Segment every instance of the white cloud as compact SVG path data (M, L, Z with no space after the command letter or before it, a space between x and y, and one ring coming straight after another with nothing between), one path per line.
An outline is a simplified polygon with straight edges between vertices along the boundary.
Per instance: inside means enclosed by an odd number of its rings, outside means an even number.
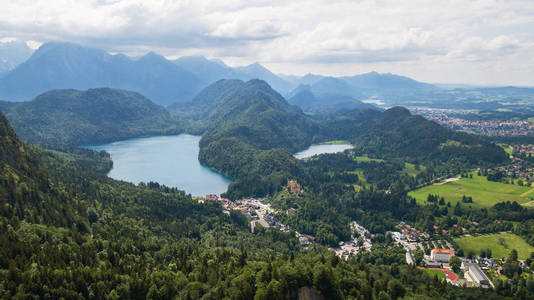
M0 36L43 42L50 40L65 40L116 51L138 54L151 50L173 57L183 54L199 54L220 58L232 64L242 64L259 61L281 72L302 73L320 71L334 75L351 74L369 70L396 71L428 81L454 81L460 77L453 75L470 72L472 82L485 83L488 72L500 72L491 82L534 84L534 70L525 70L525 66L534 65L534 0L481 0L477 1L451 0L436 1L418 0L397 1L392 0L330 1L325 0L267 1L228 0L224 1L162 0L151 1L139 0L118 1L20 0L0 0Z

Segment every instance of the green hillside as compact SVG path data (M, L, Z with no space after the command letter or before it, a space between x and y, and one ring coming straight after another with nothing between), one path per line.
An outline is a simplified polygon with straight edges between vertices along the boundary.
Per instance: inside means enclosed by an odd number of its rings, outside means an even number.
M20 137L28 142L42 144L60 144L77 145L102 143L141 136L180 133L181 129L176 120L162 107L157 105L138 93L114 89L103 88L84 91L70 90L58 90L47 92L28 102L15 103L9 102L1 102L0 107Z
M357 150L368 154L386 158L402 158L412 163L429 164L434 165L438 162L446 162L450 164L479 166L487 164L498 163L505 161L507 156L502 148L476 136L450 130L416 115L411 115L407 109L400 107L395 107L385 111L370 121L362 125L358 134L353 141Z
M464 195L473 198L473 206L489 207L494 205L499 202L511 201L515 201L521 204L526 204L532 201L532 196L531 191L534 191L531 187L508 184L498 182L488 181L485 176L479 176L475 173L472 178L461 178L458 180L445 183L439 183L427 186L410 192L409 195L417 199L418 203L425 204L430 204L427 200L428 194L437 195L444 197L446 202L450 202L454 204L461 201Z
M534 249L531 245L527 244L525 240L515 234L507 233L500 233L496 234L488 234L477 236L470 236L453 239L465 253L471 252L479 256L481 250L492 249L492 256L496 258L505 258L509 256L510 252L514 249L518 252L518 258L522 260L529 258Z
M93 172L108 161L109 157L87 150L78 150L67 147L55 150L46 150L20 142L1 113L0 116L0 253L0 297L7 299L86 299L296 299L299 293L311 293L327 299L345 299L352 296L365 295L364 299L371 299L379 295L405 295L411 297L436 298L442 293L461 298L493 293L492 291L467 290L433 282L419 271L403 264L405 254L397 247L386 250L376 249L373 255L382 257L380 264L365 260L354 262L342 260L320 246L302 252L295 237L275 229L264 229L254 234L250 233L246 219L239 213L222 214L220 205L216 203L199 204L181 191L154 183L135 185L113 180ZM372 288L373 282L384 281L384 286ZM396 266L394 270L384 264Z

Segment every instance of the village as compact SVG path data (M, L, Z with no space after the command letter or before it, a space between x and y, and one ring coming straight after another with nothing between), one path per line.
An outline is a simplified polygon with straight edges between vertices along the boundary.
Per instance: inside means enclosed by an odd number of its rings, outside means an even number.
M430 120L432 120L445 127L457 130L472 132L483 135L502 136L517 136L530 135L534 133L534 125L525 120L513 120L503 121L491 120L483 121L469 120L466 118L462 118L462 115L470 114L476 112L472 110L452 109L422 108L416 108L411 111Z
M206 201L218 201L222 206L224 213L229 214L231 210L235 210L239 211L249 219L251 231L254 232L258 225L267 228L276 228L283 232L290 232L291 228L287 225L282 223L276 216L276 212L267 201L268 197L253 198L253 197L232 201L226 198L221 198L214 194L209 194L202 198L198 199L199 203L203 203ZM371 238L374 236L365 228L354 221L350 225L352 236L352 240L339 242L339 248L327 248L341 258L348 259L350 255L355 255L361 251L370 251L372 247L372 243ZM302 246L307 247L315 242L315 237L311 235L300 233L295 231L296 236ZM288 186L289 192L297 194L302 190L296 181L289 181ZM295 208L290 208L286 213L291 214L295 213Z
M523 180L529 181L534 180L534 163L529 156L533 154L534 149L534 145L526 144L519 145L515 145L511 147L513 150L513 154L510 154L511 163L505 165L487 169L477 169L478 172L486 174L491 173L499 173L503 176L512 179L521 179L521 181L517 180L517 184L522 185L526 185L530 186L530 182L524 182ZM515 154L519 153L520 155Z
M495 288L490 278L497 278L502 271L502 267L505 259L499 258L492 258L476 256L472 257L469 254L468 257L460 256L463 252L457 252L454 246L446 237L442 235L438 238L417 230L412 226L401 221L397 226L401 231L389 232L397 245L402 246L406 251L406 264L415 265L422 269L441 272L445 273L445 280L451 284L464 287L472 287ZM450 263L453 256L458 256L460 265L458 270L454 271ZM527 270L528 266L527 262L523 261L519 261L519 265L522 269ZM463 234L467 237L472 236L469 234Z
M445 280L453 285L469 287L479 287L488 288L493 286L490 280L481 269L481 265L485 269L490 267L494 268L497 266L495 260L482 258L469 259L462 257L458 257L461 261L460 272L460 276L454 272L449 263L455 254L455 250L452 244L446 240L434 240L426 233L422 233L408 224L401 222L398 226L402 232L390 232L396 244L402 246L406 251L406 264L417 265L422 269L441 271L446 274ZM420 253L424 253L421 261L417 261L415 251L420 249ZM432 247L429 254L429 246Z
M432 235L420 230L411 225L401 221L396 227L399 231L389 231L385 233L393 239L394 243L406 251L406 263L436 274L442 274L444 280L456 286L489 288L494 286L487 274L498 274L503 263L502 259L475 257L463 257L463 252L456 252L455 247L447 237L449 233L444 229L440 231L438 227L434 226ZM269 202L269 197L251 197L233 201L210 194L197 200L201 202L214 201L220 202L224 213L229 214L233 210L239 211L250 220L250 229L253 233L260 226L264 228L275 228L283 232L294 232L301 245L306 248L315 243L315 237L292 230L287 224L283 224L277 216L280 212L272 208ZM327 248L341 258L347 260L361 252L373 250L373 234L364 227L354 221L350 223L351 239L347 241L340 241L337 248ZM302 192L300 185L294 181L289 180L287 185L288 191L296 195ZM458 227L465 236L470 236L467 229ZM295 214L296 210L291 208L283 213L290 214ZM451 265L452 257L457 257L455 266ZM478 226L477 222L473 222L473 226Z
M504 259L457 256L454 245L446 237L449 232L443 231L439 238L417 229L413 226L401 221L397 226L398 230L385 233L391 236L395 244L402 247L406 252L406 263L430 271L444 272L444 280L453 285L465 287L472 287L493 288L493 284L487 274L498 274L501 270ZM284 232L292 231L288 225L284 224L276 217L277 213L268 202L269 197L247 198L234 201L211 194L198 200L199 202L216 201L222 205L224 213L229 214L231 210L237 210L244 214L250 221L250 227L253 233L258 226L266 228L275 228ZM341 241L338 248L327 248L341 258L347 260L363 251L371 251L373 244L372 240L373 236L366 228L354 221L350 223L351 233L351 239L347 241ZM306 248L315 243L315 237L294 231L301 245ZM459 270L454 271L450 263L453 256L459 257ZM296 210L290 209L284 213L294 214ZM527 267L525 263L521 262L523 268ZM464 235L469 236L465 229Z

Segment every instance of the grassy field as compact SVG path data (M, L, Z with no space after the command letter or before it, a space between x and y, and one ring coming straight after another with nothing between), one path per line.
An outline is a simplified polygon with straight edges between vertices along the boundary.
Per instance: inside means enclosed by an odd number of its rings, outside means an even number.
M492 257L499 258L507 257L512 249L516 249L518 253L518 258L523 260L529 257L531 252L534 252L534 248L528 244L520 237L511 233L499 233L497 234L489 234L485 235L456 238L454 240L464 252L467 256L467 252L471 251L477 255L480 255L480 250L488 248L492 250Z
M436 276L439 278L437 279L445 279L446 277L445 273L443 271L439 270L424 269L424 271L428 273L429 275L433 277Z
M438 195L444 197L446 202L450 201L453 205L457 202L461 201L463 195L473 197L473 206L488 207L493 205L498 202L507 201L516 201L521 204L529 206L534 202L528 203L534 199L534 188L523 186L519 186L516 184L508 184L497 182L487 181L486 177L482 176L477 176L475 172L472 178L462 178L456 181L442 184L436 184L424 187L410 192L409 195L416 198L417 202L423 204L428 204L427 199L428 194Z
M379 162L384 162L384 160L383 159L371 158L370 158L366 155L360 156L356 156L352 155L354 156L350 157L358 162L372 162L370 161Z

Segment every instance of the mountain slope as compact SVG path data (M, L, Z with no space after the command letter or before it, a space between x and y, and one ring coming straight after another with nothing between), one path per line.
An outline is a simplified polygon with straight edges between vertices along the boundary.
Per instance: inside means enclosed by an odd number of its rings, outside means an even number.
M202 121L199 125L204 128L209 125L210 114L214 113L222 107L227 99L225 98L243 85L243 81L235 79L221 79L205 88L196 95L191 101L180 103L174 103L168 107L169 110L179 117L190 119L196 121Z
M128 89L142 93L163 106L173 102L187 100L197 92L200 88L198 79L191 73L179 67L162 57L152 53L135 60L123 55L111 55L104 51L67 43L45 43L28 60L4 76L0 81L0 98L13 101L28 100L46 91L54 89L83 89L103 87L110 87Z
M292 236L277 233L276 241L263 234L251 234L244 216L234 213L227 217L216 202L200 204L182 191L152 183L137 186L93 173L81 165L70 152L51 151L25 144L19 141L4 116L0 112L0 229L0 266L1 298L99 299L114 298L134 299L139 298L196 299L205 294L215 298L253 298L257 288L251 288L243 293L237 288L221 290L220 286L239 281L242 274L248 272L247 259L251 264L262 263L263 259L248 258L243 247L260 257L264 249L273 253L275 249L287 249L276 253L298 252L298 244ZM207 273L217 274L208 270L197 272L205 266L200 257L225 267L220 276L211 276L208 284ZM76 150L84 159L97 160L100 154L87 150ZM230 254L223 258L213 253L214 249ZM201 290L197 289L200 280L206 281ZM213 244L215 236L221 240Z
M67 226L76 220L76 215L64 213L73 210L73 204L70 198L54 187L54 182L32 156L29 150L19 139L2 113L0 113L0 216L13 216L20 219L25 219L30 222L54 224L61 226Z
M436 87L430 84L419 82L410 78L389 73L385 73L381 74L376 72L367 73L348 77L342 77L342 79L349 83L352 87L361 91L365 91L396 90L430 91L436 89Z
M289 82L276 75L262 65L258 63L254 63L249 65L241 67L233 68L237 74L237 79L246 80L254 79L258 79L266 81L269 85L279 93L284 94L288 92L292 89L293 85Z
M33 50L27 46L25 42L19 41L12 41L8 42L0 42L0 74L11 70L26 60L31 56Z
M402 158L409 161L436 165L442 163L455 161L460 163L474 166L495 163L502 163L508 158L502 148L476 136L447 129L432 121L429 121L418 115L411 115L407 109L400 107L394 107L383 112L371 120L361 124L358 128L357 135L352 138L357 150L380 157L395 158Z
M286 100L265 82L260 80L251 80L247 82L236 80L222 80L213 84L202 92L190 103L189 112L193 116L204 122L202 130L203 134L200 144L199 158L200 162L236 179L229 187L227 196L234 199L246 196L272 194L280 188L288 178L302 172L298 162L291 153L310 145L323 130L319 124L307 116L297 107L289 105Z
M258 63L254 63L246 66L232 68L226 65L221 61L207 59L201 56L185 56L172 61L177 65L188 71L193 73L207 86L221 79L237 79L245 81L253 79L258 79L266 81L272 88L283 94L291 90L294 84L273 73Z
M225 137L236 137L258 149L285 148L295 150L303 147L310 143L313 135L313 130L318 131L318 126L305 116L299 108L289 105L286 100L265 82L260 80L251 80L238 85L234 82L228 82L230 86L237 85L233 88L228 90L219 98L215 98L211 101L212 105L205 115L204 121L211 124L207 132L201 140L201 146L215 139Z
M223 79L230 79L239 77L233 69L225 65L223 62L219 61L210 60L202 56L184 56L172 61L177 65L182 68L194 74L204 83L202 84L208 85L218 80Z
M84 91L70 90L56 90L45 93L30 102L2 102L0 106L21 138L32 143L51 144L64 144L75 145L100 143L140 136L162 134L178 133L180 131L176 122L164 108L155 104L140 94L116 89L103 88Z
M321 89L314 89L315 86L301 85L292 91L291 96L288 100L289 103L301 107L305 112L313 114L322 114L335 113L346 110L361 109L361 110L374 109L379 109L374 105L364 103L352 97L350 90L342 89L335 89L335 90L340 91L340 94L334 94L334 89L330 93L321 93Z

